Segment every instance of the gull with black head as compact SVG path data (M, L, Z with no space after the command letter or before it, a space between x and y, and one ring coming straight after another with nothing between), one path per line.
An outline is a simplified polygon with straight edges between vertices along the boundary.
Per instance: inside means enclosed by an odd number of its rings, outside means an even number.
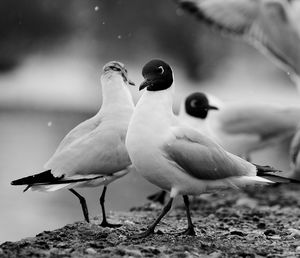
M173 73L171 67L163 61L155 59L147 63L143 68L142 74L145 79L139 90L146 89L137 104L129 124L126 140L126 146L133 165L138 172L147 180L164 190L170 192L170 199L157 219L150 225L146 231L134 237L145 237L153 233L156 226L170 209L174 198L178 195L183 196L188 222L188 228L182 233L190 235L196 235L190 214L188 195L198 195L202 193L232 187L236 188L250 184L273 184L271 180L262 177L276 171L270 167L261 166L250 163L228 152L209 138L179 120L174 114L172 109L173 95Z

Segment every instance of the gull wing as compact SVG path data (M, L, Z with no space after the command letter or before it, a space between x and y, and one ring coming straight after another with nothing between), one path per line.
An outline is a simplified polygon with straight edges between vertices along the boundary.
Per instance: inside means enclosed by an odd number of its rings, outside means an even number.
M174 127L172 137L161 147L167 159L176 166L186 173L198 179L205 180L210 180L223 179L231 177L246 176L256 176L256 170L255 166L236 156L227 152L211 140L203 135L192 129L187 127Z
M230 134L251 134L258 135L262 140L266 140L275 137L277 138L283 136L289 137L293 135L298 125L298 121L300 121L300 107L297 106L293 107L276 106L261 104L250 105L232 104L219 111L220 112L214 116L218 118L218 123L222 130Z
M252 27L258 16L259 12L259 1L255 0L191 0L177 0L176 2L184 9L190 12L196 16L201 20L209 25L214 27L219 30L232 34L241 35L245 34Z
M101 119L96 119L96 117L93 117L81 123L71 130L63 139L60 143L56 150L56 152L59 152L71 144L75 141L82 137L91 132L97 127L101 124Z
M300 40L297 24L293 19L291 9L293 8L292 3L282 0L193 0L176 0L181 7L186 10L197 16L200 20L226 34L237 36L242 38L247 41L269 57L276 63L287 71L299 74L300 72L299 44Z
M125 140L126 130L115 125L108 127L102 126L84 134L80 137L72 139L74 141L67 142L57 151L55 153L45 166L46 169L50 169L56 177L63 174L70 176L78 174L83 175L87 174L106 175L110 175L124 169L131 164L124 142Z

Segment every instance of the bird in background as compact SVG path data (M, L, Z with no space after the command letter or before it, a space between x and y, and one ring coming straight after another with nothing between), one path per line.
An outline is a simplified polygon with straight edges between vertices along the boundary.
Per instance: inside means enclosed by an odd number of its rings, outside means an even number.
M297 87L298 91L300 90L300 1L272 0L259 0L255 1L247 0L230 0L226 1L218 0L175 0L181 7L191 13L203 22L226 35L241 38L252 45L269 58L282 69L288 73ZM296 148L300 132L297 132L290 147L292 166L292 175L298 177L300 172L298 166L296 157L300 155L299 148Z
M202 22L216 29L225 35L241 38L256 48L268 57L290 75L300 91L300 10L300 6L299 1L275 0L225 0L175 0L182 9L186 10L198 18Z
M142 74L145 80L140 86L140 90L146 89L137 104L129 124L126 139L126 146L133 165L138 172L147 180L164 190L170 192L170 199L156 220L144 232L132 237L138 238L147 236L154 233L155 227L170 209L174 198L178 195L182 195L185 206L188 223L188 227L182 234L195 235L194 227L190 215L188 195L198 195L202 193L231 187L236 188L250 184L271 184L275 182L262 177L278 170L269 167L261 166L250 163L235 155L228 152L212 140L184 123L172 111L173 93L173 73L171 67L163 61L155 59L150 61L143 67Z
M29 189L33 190L50 192L66 188L77 197L80 201L85 220L89 222L89 217L87 205L84 197L79 194L74 188L104 186L100 199L100 203L102 211L102 222L100 225L104 227L111 227L120 226L107 222L105 208L104 204L107 185L119 178L127 174L131 169L131 163L125 145L125 138L129 121L134 109L134 105L128 85L135 85L132 81L128 79L128 74L127 70L123 64L115 61L110 61L103 68L103 73L101 77L102 93L102 106L96 115L80 124L69 132L61 142L53 155L45 165L45 171L41 173L22 178L11 182L12 185L28 185L24 191Z
M202 130L204 123L208 129L209 127L210 134L215 141L219 143L222 147L228 151L244 158L250 161L252 152L276 145L286 140L291 140L297 129L300 119L300 106L294 105L288 106L276 104L246 102L222 102L218 99L218 104L214 104L218 107L218 112L210 112L210 113L205 120L200 121L200 127ZM210 95L204 94L210 103ZM217 98L214 96L212 101Z

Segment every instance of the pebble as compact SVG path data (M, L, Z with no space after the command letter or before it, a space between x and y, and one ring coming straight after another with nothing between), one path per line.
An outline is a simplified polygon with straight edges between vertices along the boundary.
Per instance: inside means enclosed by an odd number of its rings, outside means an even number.
M300 253L300 246L297 246L295 250L297 253Z
M207 257L212 258L221 258L222 257L222 253L218 251L214 252L208 255L210 256Z
M290 228L287 230L291 233L290 236L296 238L300 238L300 230L292 228Z
M267 238L275 240L279 240L282 238L278 235L272 235L274 236L270 236Z
M275 230L271 229L268 229L264 231L264 234L267 236L275 235L276 234Z
M87 254L89 254L93 255L97 253L97 251L93 248L88 248L85 250Z
M1 247L0 249L0 255L3 255L4 253L3 249Z

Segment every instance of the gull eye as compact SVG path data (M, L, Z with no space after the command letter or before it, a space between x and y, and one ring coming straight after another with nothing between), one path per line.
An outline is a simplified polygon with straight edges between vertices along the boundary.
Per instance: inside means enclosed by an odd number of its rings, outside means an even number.
M117 67L113 66L109 67L114 71L121 71L121 69Z
M164 69L163 66L159 66L157 69L160 74L163 74L164 73Z
M193 99L195 100L192 100L190 103L190 105L192 108L196 108L197 106L197 100Z

